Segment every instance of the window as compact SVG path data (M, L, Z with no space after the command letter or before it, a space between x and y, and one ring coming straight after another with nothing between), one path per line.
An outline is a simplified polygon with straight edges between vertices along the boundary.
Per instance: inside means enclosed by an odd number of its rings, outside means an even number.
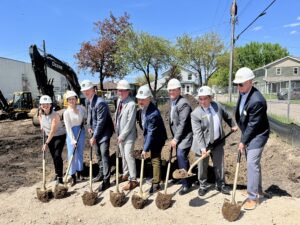
M189 93L190 91L190 86L186 86L186 92Z
M192 80L192 74L190 72L188 75L188 80Z
M293 70L293 75L298 75L299 73L299 68L298 67L294 67Z
M281 75L281 68L276 68L276 75Z

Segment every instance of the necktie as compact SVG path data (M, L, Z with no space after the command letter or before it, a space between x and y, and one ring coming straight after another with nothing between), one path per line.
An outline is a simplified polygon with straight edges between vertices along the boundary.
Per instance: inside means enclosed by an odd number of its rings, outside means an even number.
M119 116L122 110L123 105L122 101L120 101L118 109L118 116Z
M209 118L210 127L209 125L210 133L210 143L212 144L214 141L214 125L213 116L212 112L210 108L208 108L209 116L210 120Z

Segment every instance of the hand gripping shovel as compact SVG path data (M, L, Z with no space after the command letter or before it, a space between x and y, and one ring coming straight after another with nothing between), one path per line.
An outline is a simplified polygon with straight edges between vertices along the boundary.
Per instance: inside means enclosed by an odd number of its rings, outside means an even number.
M237 184L238 175L239 169L239 165L240 163L241 153L239 149L238 153L236 169L234 182L232 194L230 202L228 199L225 199L222 207L222 213L224 218L230 222L234 221L239 217L241 208L242 205L235 202L235 196Z
M36 190L37 194L37 198L42 202L49 202L49 200L53 197L53 193L51 189L47 190L46 187L45 170L45 151L43 151L43 158L42 162L43 170L43 188L37 188ZM45 134L43 131L43 146L45 142Z
M111 189L110 192L110 201L114 207L121 207L125 202L125 194L122 190L122 192L119 191L119 146L117 147L116 156L116 193L114 193Z
M84 193L82 196L83 204L86 205L91 206L95 204L98 196L97 192L93 192L92 187L92 153L93 147L91 146L90 150L90 154L89 159L90 157L89 168L89 188L90 192L86 191Z
M142 209L145 205L147 201L148 197L147 193L143 192L142 187L143 180L144 166L144 159L142 156L141 160L141 164L140 179L140 185L139 192L134 194L132 197L132 203L134 207L134 208L138 209Z
M78 145L76 145L73 150L73 152L70 159L68 163L68 166L65 174L64 181L64 185L59 184L55 186L54 191L54 198L59 199L66 197L68 189L67 183L67 179L68 175L73 159L74 155ZM80 127L79 133L78 133L76 141L77 143L80 137L81 132L83 128L83 122Z
M156 206L160 209L162 209L164 210L170 207L172 203L172 200L173 194L167 194L167 189L169 177L170 170L171 164L172 153L172 149L171 148L170 152L168 164L167 170L165 183L164 190L164 194L158 192L158 194L155 201L156 202Z
M175 179L182 179L191 177L197 175L193 173L192 174L192 169L202 160L209 156L210 153L213 148L221 143L229 136L234 132L232 131L231 131L222 138L214 143L213 145L210 145L206 148L208 149L207 154L203 155L194 162L190 167L188 171L187 171L184 169L178 169L173 172L173 174L172 174Z

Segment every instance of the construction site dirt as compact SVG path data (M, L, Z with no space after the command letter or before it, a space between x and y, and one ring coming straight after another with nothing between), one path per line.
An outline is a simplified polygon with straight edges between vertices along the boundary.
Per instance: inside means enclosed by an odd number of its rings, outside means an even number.
M138 216L128 200L131 194L127 192L125 206L128 214L121 212L125 217L121 219L115 216L113 212L106 213L99 221L95 214L91 217L82 214L80 207L84 208L80 196L88 189L87 179L71 188L71 195L65 199L49 201L65 201L80 208L74 210L77 214L70 211L70 216L66 217L60 216L55 217L54 207L59 207L52 204L39 202L36 196L35 189L42 186L42 133L39 127L34 127L30 119L16 121L10 120L0 120L0 174L1 178L0 191L0 204L7 206L8 202L14 202L8 207L1 207L0 214L0 224L60 224L65 223L78 224L84 220L86 225L96 220L100 224L121 224L128 223L132 215L136 219L134 224L139 222L145 224L178 224L186 221L189 225L203 214L195 211L195 207L202 207L201 212L206 209L207 214L216 215L214 219L212 218L203 223L208 224L213 223L221 224L225 222L220 209L226 196L221 196L214 190L208 193L209 198L199 198L197 194L197 182L194 182L191 192L184 196L176 194L180 186L177 180L172 180L172 175L168 193L175 195L170 211L174 212L172 217L164 214L151 217L151 213L145 213L143 219ZM264 224L297 224L296 211L286 209L293 205L300 209L300 150L284 143L276 134L271 133L270 138L264 149L261 161L262 169L263 190L266 194L266 203L274 201L277 206L267 206L274 211L267 214L268 210L263 210L263 205L255 210L256 216L266 217ZM226 138L225 153L225 171L226 183L232 187L234 178L237 154L237 147L241 133L237 132ZM244 154L241 160L238 184L239 198L242 198L242 190L246 188L246 160ZM53 186L54 169L50 154L46 151L46 174L47 186ZM99 195L98 200L95 207L103 207L103 210L114 211L109 201L109 190ZM162 181L164 181L167 166L166 162L170 148L167 141L162 152ZM111 140L110 151L112 166L112 174L114 174L115 165L116 138L114 134ZM89 171L89 147L87 143L84 155L84 176L88 179ZM168 137L171 138L168 123L168 104L159 107L168 132ZM143 145L142 131L137 126L138 136L135 146L136 151L141 150ZM249 216L242 214L238 224L251 224L251 218L255 218L254 214ZM151 212L157 209L154 202L155 194L150 199L145 207L151 208ZM176 154L174 150L170 175L177 167ZM150 163L145 161L145 177L151 177ZM27 203L40 212L40 216L35 215L34 210L27 212L25 207ZM209 167L209 183L214 183L213 168ZM97 175L97 166L95 152L93 158L93 173ZM67 163L66 156L66 148L63 152L64 166L66 167ZM184 212L176 214L174 210L179 207ZM190 153L190 163L195 160L194 154ZM140 160L137 159L137 169L139 175ZM295 217L287 221L283 218L287 216ZM53 211L46 212L47 207L53 207ZM184 211L189 213L190 218L185 217ZM191 100L194 109L197 103ZM42 218L48 218L48 222L43 222ZM28 221L22 220L23 216L27 217ZM253 224L260 224L256 222L252 220ZM230 128L224 127L227 132ZM144 185L149 188L149 183ZM196 180L196 176L190 179ZM114 176L111 180L113 185ZM116 186L112 185L111 190ZM94 187L98 187L97 182ZM197 167L194 172L197 172Z

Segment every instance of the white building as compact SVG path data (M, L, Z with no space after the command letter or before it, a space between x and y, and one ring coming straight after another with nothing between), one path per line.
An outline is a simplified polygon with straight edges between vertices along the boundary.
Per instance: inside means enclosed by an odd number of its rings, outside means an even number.
M40 95L37 89L37 85L34 73L32 69L32 64L16 60L0 57L0 88L5 98L9 100L13 98L13 93L17 91L31 91L33 98L35 98ZM54 78L53 79L54 90L57 100L60 100L61 94L65 92L67 87L67 82L65 77L53 70L48 68L47 73L48 79Z
M187 94L194 95L196 94L199 87L199 81L196 73L192 71L182 67L180 67L180 72L181 80L180 80L182 87L182 94ZM162 78L157 80L157 88L158 90L161 86L166 85L161 89L166 89L167 86L166 81L170 73L170 70L168 70L163 73L162 74ZM150 84L153 89L154 87L154 82L151 82Z

